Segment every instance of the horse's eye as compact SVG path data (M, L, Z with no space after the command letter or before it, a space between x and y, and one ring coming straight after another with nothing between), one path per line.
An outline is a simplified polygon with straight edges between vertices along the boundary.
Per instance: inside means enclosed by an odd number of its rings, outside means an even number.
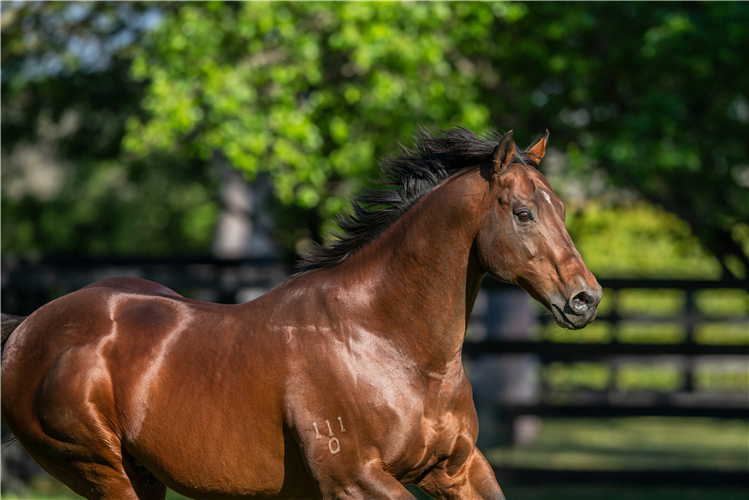
M517 213L516 216L521 222L527 222L533 219L531 212L526 210L524 210Z

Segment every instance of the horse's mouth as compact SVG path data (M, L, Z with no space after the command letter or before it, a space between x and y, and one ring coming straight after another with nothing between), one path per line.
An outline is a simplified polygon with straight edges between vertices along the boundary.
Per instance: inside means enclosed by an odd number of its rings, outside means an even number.
M569 314L557 305L552 303L551 306L551 311L557 323L560 327L572 330L582 329L595 319L595 309L593 309L593 314L579 315L575 315L570 309Z
M573 330L577 328L569 319L560 307L555 304L551 304L551 310L553 314L554 318L556 322L560 327Z

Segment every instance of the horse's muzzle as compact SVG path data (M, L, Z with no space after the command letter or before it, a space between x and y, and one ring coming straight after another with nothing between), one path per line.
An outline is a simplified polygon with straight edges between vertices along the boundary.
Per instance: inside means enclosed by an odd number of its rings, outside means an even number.
M603 293L601 288L597 283L595 288L585 288L572 293L566 303L562 304L556 301L551 302L551 310L558 325L564 328L573 329L579 329L584 327L595 319L596 315L597 307L603 297Z

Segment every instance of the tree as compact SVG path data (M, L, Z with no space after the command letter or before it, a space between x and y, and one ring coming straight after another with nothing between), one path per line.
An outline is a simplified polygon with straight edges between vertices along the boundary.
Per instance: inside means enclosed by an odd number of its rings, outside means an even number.
M2 248L4 257L73 254L89 256L116 255L157 255L204 252L211 242L213 224L219 209L214 178L203 162L178 155L154 154L134 162L123 158L121 145L127 118L145 115L140 107L145 85L129 77L134 42L153 26L161 14L148 4L104 2L90 3L45 2L3 3L2 19Z
M460 53L453 42L463 32L445 33L442 27L453 22L454 8L445 4L404 6L400 4L382 6L364 3L329 4L305 3L186 4L151 33L147 49L141 50L133 65L134 76L149 82L144 106L150 114L149 121L130 120L126 147L140 156L158 150L188 150L207 160L218 151L253 178L258 171L270 171L277 199L286 205L298 205L297 216L306 222L309 235L317 239L321 222L337 212L362 181L376 173L376 157L393 152L394 141L411 136L418 122L448 126L450 122L481 130L488 126L488 107L477 102L476 81L482 77L455 69ZM493 14L474 10L462 17L486 38ZM463 91L470 89L473 99Z
M528 14L514 27L518 33L501 34L510 38L521 32L524 40L536 43L516 43L514 50L496 55L504 67L521 67L524 61L537 63L540 71L524 72L522 77L536 111L527 113L533 123L549 122L566 145L566 150L578 169L590 172L592 168L603 168L612 184L632 189L686 221L704 246L718 258L726 275L745 275L749 270L749 187L749 107L747 100L749 77L742 55L749 42L749 35L743 27L749 20L749 6L740 3L646 4L558 4L536 3L528 5Z
M749 36L744 28L749 18L746 4L662 4L456 3L374 4L262 3L187 4L166 18L134 60L133 76L149 83L144 105L151 118L129 120L126 147L135 154L188 149L204 159L219 151L251 178L259 171L270 172L279 201L305 208L311 236L317 234L317 223L335 213L362 180L374 174L376 157L393 153L392 141L409 136L420 122L439 129L455 124L481 130L492 124L523 131L516 136L525 137L549 127L577 170L605 169L612 184L628 187L682 217L728 272L742 273L749 260L740 245L749 220L749 199L746 192L749 73L741 62Z
M163 179L186 172L180 181L166 183L169 192L200 191L188 204L163 204L181 197L153 188L135 204L122 204L123 219L138 206L162 206L153 213L175 213L164 226L146 224L140 240L145 248L164 250L170 239L181 248L206 248L218 209L208 162L225 157L250 180L264 172L274 187L273 209L280 243L289 250L302 238L330 232L334 224L326 222L367 179L377 175L377 158L396 154L395 141L406 141L420 123L433 130L459 125L478 131L489 128L512 129L527 142L549 127L552 146L564 152L571 168L560 179L604 177L608 186L628 189L678 215L720 262L725 274L743 275L749 267L749 209L747 153L749 71L741 63L748 36L749 7L742 3L668 4L506 3L262 3L190 3L155 6L151 4L86 4L82 7L27 4L23 19L46 12L46 21L24 22L3 31L3 149L6 153L32 130L23 123L40 124L34 109L68 109L71 89L86 101L91 81L109 74L110 90L101 109L118 106L108 156L132 175ZM123 24L155 10L159 21L143 29L144 39L120 46L108 67L29 77L13 59L32 60L40 54L70 51L55 32L59 9L90 13L61 16L83 33ZM14 217L31 210L15 197L3 196L3 233L23 236ZM55 41L51 48L28 49L29 33ZM97 126L89 127L69 158L86 151L86 142ZM70 188L68 200L81 192L77 180ZM186 170L164 167L166 162L192 166ZM90 168L89 178L104 168L100 161ZM59 124L64 113L55 110L52 121ZM89 222L77 222L75 228L93 228ZM126 242L113 248L132 253ZM94 106L75 104L87 114ZM144 209L139 219L147 220L152 215ZM119 222L106 229L116 235ZM48 214L53 229L61 224ZM64 213L64 203L51 212Z

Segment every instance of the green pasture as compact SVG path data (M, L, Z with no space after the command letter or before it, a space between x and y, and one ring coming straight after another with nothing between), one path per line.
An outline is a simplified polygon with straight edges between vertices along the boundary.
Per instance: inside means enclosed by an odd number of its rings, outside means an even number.
M486 457L493 465L503 467L537 468L573 470L715 470L744 471L749 475L749 422L700 418L637 417L609 419L541 419L536 441L526 445L507 448L498 447L485 450ZM585 500L589 499L688 500L746 500L749 493L746 489L715 486L688 487L600 485L594 484L528 484L507 482L502 485L508 500L555 500L566 499ZM47 477L37 479L28 485L28 493L22 496L4 493L3 499L12 500L69 499L80 498L65 487ZM169 490L167 500L184 498Z
M605 419L575 419L549 418L541 420L538 439L525 446L491 448L483 451L492 465L504 467L582 470L681 470L688 469L749 471L749 422L702 418L654 417L630 417Z

